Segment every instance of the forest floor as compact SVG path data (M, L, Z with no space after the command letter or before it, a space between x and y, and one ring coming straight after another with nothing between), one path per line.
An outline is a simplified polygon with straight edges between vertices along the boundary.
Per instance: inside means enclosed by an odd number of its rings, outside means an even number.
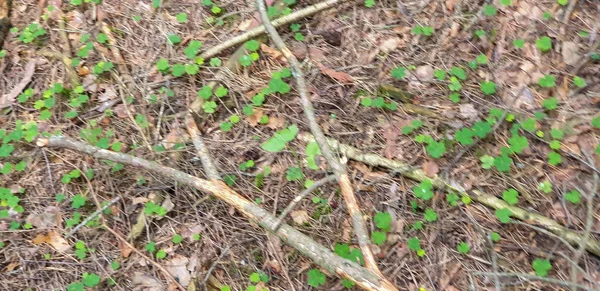
M223 201L155 173L63 149L36 147L35 138L59 133L107 149L148 159L202 178L206 176L183 119L191 111L223 180L240 194L276 216L302 191L331 173L320 153L300 136L309 130L288 63L265 34L208 55L209 50L261 24L254 1L84 0L14 0L12 10L12 28L0 53L0 290L177 290L180 284L188 290L339 290L357 287L320 267ZM407 169L391 168L336 151L345 163L372 240L372 249L382 274L400 290L600 290L600 49L600 3L581 0L441 0L381 1L339 1L330 8L277 28L292 53L301 61L318 122L327 137L388 160L411 166ZM336 184L330 181L300 202L285 221L337 254L350 259L360 253L347 208ZM273 19L320 2L286 0L279 2L267 1ZM268 143L274 135L295 130L302 132L275 150ZM431 187L436 178L451 184L447 190Z

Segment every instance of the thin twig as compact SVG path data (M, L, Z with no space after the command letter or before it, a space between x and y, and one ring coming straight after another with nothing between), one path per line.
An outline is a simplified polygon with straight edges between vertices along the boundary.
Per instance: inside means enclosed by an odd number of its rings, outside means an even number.
M285 43L269 19L266 6L264 0L257 0L258 11L260 15L264 27L268 34L282 54L287 60L289 64L296 83L296 88L300 97L301 104L311 132L314 136L317 143L324 157L336 176L350 216L352 221L354 232L358 239L358 242L364 258L366 268L380 275L383 280L390 286L391 290L396 290L391 283L385 279L378 268L375 258L371 250L371 244L365 222L356 198L349 178L345 168L334 154L327 143L326 138L316 119L315 110L310 99L306 82L300 63L295 56L287 47Z
M95 212L90 215L83 221L69 232L66 236L66 238L68 238L74 235L81 227L85 226L88 222L92 220L102 213L105 210L112 205L119 201L122 197L118 196L113 199L107 204L101 208L97 209Z
M292 212L296 205L311 193L320 187L328 183L336 180L336 175L329 175L317 181L312 185L308 188L303 191L291 201L288 205L282 212L279 216L275 225L275 229L278 229L282 222L287 216L291 212Z
M541 225L550 232L553 233L569 244L575 246L580 246L583 237L578 233L566 228L554 220L544 216L509 204L493 195L487 194L478 190L467 191L457 182L452 180L444 179L438 176L430 177L421 169L416 169L412 171L401 172L403 176L420 182L426 179L430 180L435 188L454 192L464 196L468 196L473 200L493 209L507 209L511 211L513 217L529 223ZM342 143L334 139L328 139L328 143L349 158L369 165L389 168L394 169L407 167L407 165L401 162L385 158L375 154L365 153L358 149ZM591 237L585 245L585 249L590 252L600 256L600 241ZM299 139L308 142L314 141L314 137L307 133L299 134Z
M592 187L589 192L586 196L587 203L586 216L586 221L583 235L582 236L582 241L578 249L573 256L573 261L578 265L579 261L585 250L584 246L586 245L588 240L589 240L591 231L594 224L594 205L593 200L597 194L599 182L599 175L594 172L592 177L594 177ZM573 268L572 273L572 280L575 284L577 279L575 270ZM594 160L588 154L587 158L590 163L594 163Z
M231 189L224 182L217 180L204 180L172 168L160 165L160 164L123 153L119 153L106 150L61 136L53 136L49 138L39 138L34 142L40 147L52 147L70 149L98 158L129 165L157 173L166 178L170 178L179 183L213 195L217 198L229 204L239 212L265 229L273 233L289 245L332 274L336 274L342 278L347 278L366 290L381 291L398 290L379 274L347 259L342 258L335 254L328 248L318 243L306 235L287 224L282 224L277 230L273 229L277 218L262 208Z
M186 127L195 147L197 151L198 156L200 159L207 176L210 179L220 180L221 177L217 169L214 164L210 154L208 150L205 145L197 126L191 114L186 114L185 121Z
M533 280L545 282L564 286L582 288L589 291L589 287L584 285L576 284L566 281L554 278L542 277L530 274L518 273L501 273L479 272L474 272L470 274L481 276L485 276L508 277L520 277L529 280Z
M276 27L282 26L299 20L324 10L334 7L339 4L346 2L347 0L329 0L304 8L285 16L278 18L271 23ZM220 43L220 44L209 49L202 53L200 57L207 60L208 59L231 47L239 45L250 39L254 38L265 33L265 26L259 26L242 34Z
M124 238L118 233L110 227L104 222L103 227L113 234L118 239L129 248L132 250L161 271L165 276L168 279L178 287L182 291L188 290L178 282L164 267L147 256L132 245Z

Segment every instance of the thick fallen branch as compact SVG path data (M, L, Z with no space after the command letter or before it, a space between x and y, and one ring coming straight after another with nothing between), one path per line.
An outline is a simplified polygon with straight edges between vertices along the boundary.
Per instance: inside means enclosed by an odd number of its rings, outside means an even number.
M286 243L311 259L317 264L332 274L336 274L342 278L347 278L366 290L397 290L390 283L372 271L353 262L336 255L327 248L287 224L283 224L275 231L275 226L277 218L257 205L238 194L221 181L217 180L210 181L198 178L172 168L166 167L154 162L124 154L101 149L97 147L61 136L54 136L49 138L39 138L35 143L41 147L50 147L71 149L95 157L129 165L157 173L162 176L211 194L234 207L245 216L252 220L257 222L260 226L276 235Z
M329 0L299 10L290 14L277 19L272 22L273 26L277 27L294 22L324 10L331 8L349 0ZM259 26L257 27L230 39L201 53L200 57L206 60L218 54L222 51L231 47L239 45L250 39L254 38L265 33L265 26Z
M569 230L553 220L542 215L530 212L518 207L510 205L501 199L477 190L467 191L453 181L446 181L437 176L433 178L428 177L422 169L415 169L399 172L404 176L416 181L421 181L428 179L432 181L433 186L439 189L458 193L462 195L469 196L472 200L494 209L501 209L505 208L509 209L514 217L526 222L539 225L561 237L574 246L579 246L583 239L582 235L576 232ZM385 167L391 169L406 169L410 166L401 162L387 159L375 154L365 153L358 149L341 143L333 139L328 139L328 142L331 147L336 149L342 154L351 159L373 166ZM600 242L592 237L589 237L584 246L587 251L596 255L600 256ZM309 142L314 141L314 137L306 132L298 136L302 141Z
M309 96L306 81L299 61L287 47L268 17L267 9L264 0L258 0L256 1L263 25L268 34L282 54L287 60L290 65L293 77L296 81L296 88L300 97L301 104L310 129L327 163L332 169L337 179L349 213L351 218L354 231L364 258L366 268L378 274L381 278L389 286L390 290L396 290L395 287L384 278L379 269L371 249L371 244L368 232L348 175L344 166L334 154L327 143L326 138L316 119L315 111Z

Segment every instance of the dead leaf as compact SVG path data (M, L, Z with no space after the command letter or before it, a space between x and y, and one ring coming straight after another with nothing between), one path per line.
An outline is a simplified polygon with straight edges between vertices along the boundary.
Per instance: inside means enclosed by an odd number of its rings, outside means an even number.
M166 269L181 285L185 287L189 285L191 279L191 275L187 268L187 264L189 263L189 259L181 255L177 254L164 265Z
M581 58L580 54L578 53L579 49L579 47L577 43L568 41L563 43L562 50L562 55L564 62L568 65L576 65L579 61Z
M56 227L62 223L62 216L59 208L54 206L49 206L44 209L42 213L38 214L31 214L26 218L26 222L30 223L37 229L51 228Z
M33 239L32 239L31 243L35 245L39 245L44 243L48 241L48 236L46 234L40 233Z
M353 83L353 77L346 73L342 72L338 72L332 69L326 67L320 63L317 63L317 65L320 69L322 73L338 81L343 84Z
M128 118L127 109L125 108L127 108L124 104L120 104L116 106L113 111L116 113L117 117L118 117L123 119ZM136 113L135 108L132 104L131 106L128 106L129 110L131 114L135 114Z
M402 43L402 39L398 37L393 37L388 39L387 39L379 46L379 50L384 53L389 53L393 51L399 47Z
M15 268L19 266L19 263L17 262L13 262L11 263L10 263L6 266L4 270L6 271L4 272L12 272Z
M433 66L425 65L423 66L419 66L415 71L415 75L422 81L429 81L433 80L434 75L434 71L432 67Z
M275 129L279 129L284 127L283 126L285 125L285 119L284 117L270 116L269 119L267 126L268 127L275 130Z
M473 104L470 103L460 104L460 114L462 117L467 119L471 121L474 121L478 119L478 114L479 112L474 108Z
M98 100L101 102L104 102L117 97L117 93L114 87L115 86L108 86L103 93L98 96Z
M428 161L424 163L423 163L422 167L427 176L431 177L435 177L439 171L439 166L433 161Z
M21 81L7 94L0 96L0 109L7 107L13 104L15 100L18 96L32 80L33 75L35 71L35 67L38 59L31 59L26 65Z
M292 211L290 215L295 223L298 225L302 225L308 222L310 218L308 214L305 210L299 210L295 211Z
M71 247L68 243L61 235L54 231L50 231L45 237L39 237L41 236L36 237L36 242L38 242L43 239L45 240L43 242L47 243L60 252L64 252L69 251Z
M249 124L254 127L257 126L263 115L263 110L259 108L254 108L253 114L249 116L246 118Z
M165 290L165 286L161 283L161 281L156 278L152 276L137 272L132 276L132 283L134 286L134 290L155 291L161 291Z
M269 46L265 44L261 44L260 46L261 50L271 58L275 60L278 59L280 59L282 56L281 52L279 50L272 48Z
M254 19L252 18L241 22L238 26L238 30L242 31L246 31L250 28L252 24Z

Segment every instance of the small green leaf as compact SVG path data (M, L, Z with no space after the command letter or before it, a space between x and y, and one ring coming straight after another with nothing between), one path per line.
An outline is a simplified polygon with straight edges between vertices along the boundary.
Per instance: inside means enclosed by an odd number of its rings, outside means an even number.
M522 39L516 39L513 41L513 45L517 48L523 49L522 48L524 47L525 41Z
M547 99L544 99L542 102L542 106L547 110L553 110L558 108L558 101L555 97L551 97Z
M375 4L375 0L364 0L364 3L365 7L370 8L372 8Z
M185 13L180 13L176 15L176 20L180 23L184 23L188 21L188 15Z
M547 194L551 192L552 192L552 184L548 181L547 180L542 182L538 185L538 189L542 191Z
M492 241L494 242L498 242L500 239L500 235L496 232L492 232L490 235Z
M477 63L482 64L487 64L488 62L488 58L485 54L481 54L476 57L476 59Z
M545 259L541 259L537 258L532 263L532 267L537 275L542 277L546 277L548 273L552 268L552 266L549 260Z
M307 276L308 274L308 278L307 282L309 286L315 287L315 288L325 284L326 280L326 276L319 270L315 268L308 271Z
M574 75L573 82L576 87L582 88L586 86L587 85L584 79L580 77Z
M447 75L445 71L439 69L434 71L434 77L439 80L442 81L446 79Z
M290 167L286 172L286 179L289 181L295 181L303 179L304 176L301 169L297 167Z
M440 158L446 151L445 145L444 142L435 142L435 141L430 143L426 146L426 150L429 155L430 156L434 158Z
M157 259L162 259L166 258L167 254L165 250L162 249L158 251L155 256L156 256Z
M581 200L581 195L579 191L577 190L572 190L572 191L565 193L565 200L566 200L574 204L578 204Z
M511 205L514 205L518 203L518 193L515 189L511 188L509 189L504 191L502 197L504 201Z
M391 230L391 226L392 218L390 213L388 212L377 212L373 218L374 221L376 226L380 229L387 232Z
M486 5L484 8L484 14L487 16L495 16L497 13L497 8L495 6L491 5Z
M426 221L431 222L433 222L437 220L438 219L438 215L433 209L427 208L425 211L424 217Z
M449 74L455 76L461 80L465 80L467 79L466 72L465 70L459 67L453 66L449 72Z
M408 246L410 250L412 250L417 251L422 249L421 246L419 238L415 237L413 237L408 240Z
M536 45L540 51L545 52L546 52L552 49L552 43L551 39L547 36L544 36L536 40Z
M172 242L176 244L178 244L182 242L183 238L180 234L175 234L172 239Z
M538 83L541 87L546 88L551 88L555 86L556 84L556 78L553 76L548 74L538 80Z
M495 212L496 217L503 223L509 223L511 219L509 218L512 216L512 212L507 208L503 208L501 209L497 209Z
M480 83L480 88L484 94L489 95L496 93L496 84L493 82L489 81L485 81L485 82Z
M461 242L457 247L458 252L464 254L468 254L470 251L470 246L465 242Z
M387 238L385 232L375 231L372 233L372 239L373 243L374 243L381 246L382 245L384 244Z
M99 275L95 274L84 273L82 277L83 277L83 281L82 279L83 284L87 287L94 287L99 284L101 278Z
M406 68L402 67L397 67L391 71L391 76L399 80L403 79L406 75Z

